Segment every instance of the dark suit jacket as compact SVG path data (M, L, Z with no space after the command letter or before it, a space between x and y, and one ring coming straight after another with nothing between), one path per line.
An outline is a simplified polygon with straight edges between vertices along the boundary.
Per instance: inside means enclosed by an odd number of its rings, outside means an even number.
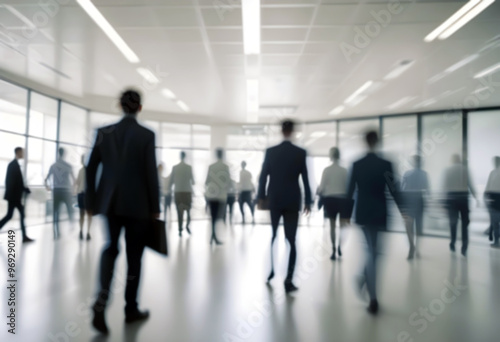
M127 116L116 124L102 128L97 131L97 137L86 170L86 200L87 208L91 209L96 214L112 214L134 218L145 219L151 218L152 214L160 212L159 203L159 184L156 165L155 148L155 136L153 132L138 124L135 118ZM100 164L102 164L102 174L96 190L96 173Z
M28 191L24 184L22 172L19 164L16 158L9 163L6 176L5 185L6 187L4 197L5 200L15 202L20 202L22 198L23 193Z
M365 157L355 162L352 168L347 194L348 198L352 198L356 187L358 191L355 207L356 212L355 217L356 223L360 225L374 225L386 227L387 222L387 210L386 185L392 194L399 207L401 204L401 199L398 184L395 179L391 163L379 157L374 153L368 153Z
M258 198L262 200L267 198L269 202L269 209L276 210L299 211L301 208L301 202L302 198L299 183L299 177L302 176L305 194L305 199L306 205L311 205L311 193L306 162L306 158L307 154L305 150L294 145L288 141L284 142L267 150L260 177L259 185ZM269 176L269 185L266 192L266 188L268 176Z

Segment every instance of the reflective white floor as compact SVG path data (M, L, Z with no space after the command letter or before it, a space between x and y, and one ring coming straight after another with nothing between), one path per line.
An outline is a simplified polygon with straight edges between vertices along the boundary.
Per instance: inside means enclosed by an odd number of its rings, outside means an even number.
M287 248L281 229L277 249L278 274L269 287L264 283L269 267L269 252L270 230L268 226L235 225L231 228L220 227L220 238L226 243L220 247L210 247L207 222L199 220L192 225L193 235L179 238L175 229L169 229L170 258L163 258L149 251L145 254L140 306L151 310L151 319L141 324L126 326L123 321L123 281L126 268L123 254L119 257L114 286L114 298L107 314L111 334L107 338L97 335L89 325L89 307L96 289L97 264L104 241L101 225L95 221L93 241L79 242L76 229L65 228L61 241L52 241L51 226L30 228L29 233L37 242L17 247L17 335L7 334L7 235L0 233L0 341L128 341L301 341L380 342L399 341L498 341L500 333L500 250L490 248L486 243L470 245L468 259L449 253L447 239L427 238L421 239L420 258L411 262L406 261L407 243L403 234L385 234L385 247L380 258L379 289L381 313L375 318L365 312L366 304L355 295L353 280L359 269L363 253L358 231L354 228L350 229L342 261L329 261L330 249L328 229L301 227L298 234L299 256L295 281L301 290L290 296L284 296L282 283L287 263ZM457 284L454 292L447 290L446 281Z

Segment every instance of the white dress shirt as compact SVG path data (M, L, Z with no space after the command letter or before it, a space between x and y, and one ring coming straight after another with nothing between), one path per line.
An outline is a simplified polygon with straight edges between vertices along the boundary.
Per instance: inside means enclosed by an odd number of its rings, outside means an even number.
M217 200L223 202L227 201L227 196L230 189L232 181L230 175L229 166L220 160L210 166L208 171L207 178L205 183L206 187L205 195L207 199L212 200Z
M76 193L79 194L85 191L85 167L82 167L79 171L77 176L76 183Z
M342 196L346 194L347 186L348 174L347 170L339 165L334 163L330 166L324 169L321 180L320 185L317 191L318 195L323 197L327 197Z
M252 191L252 193L255 189L254 185L252 181L252 174L248 171L244 169L243 168L240 172L240 178L239 187L240 191Z
M170 176L169 187L170 188L174 185L174 192L192 192L192 185L194 184L194 180L191 166L187 164L183 161L173 167L172 172Z

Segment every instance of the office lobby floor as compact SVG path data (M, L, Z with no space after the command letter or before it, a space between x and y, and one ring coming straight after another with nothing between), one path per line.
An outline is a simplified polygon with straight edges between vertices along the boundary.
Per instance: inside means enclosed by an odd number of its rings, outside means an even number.
M97 265L104 240L102 224L96 220L93 227L93 240L80 242L77 238L77 228L63 227L60 241L53 242L50 225L28 228L36 243L17 246L16 259L17 286L16 293L16 335L8 333L7 318L9 314L7 282L7 234L0 234L0 341L46 342L97 341L153 342L157 341L196 342L250 341L255 342L309 342L320 341L359 342L462 341L489 342L498 340L500 335L500 250L491 248L486 244L472 243L467 258L449 253L447 239L421 238L419 259L406 261L407 243L404 234L384 234L384 245L380 257L379 288L380 314L374 318L365 311L366 303L357 297L353 285L362 261L363 247L358 230L351 227L347 233L343 259L334 262L330 260L329 230L319 227L300 227L298 234L298 258L295 281L301 290L286 297L283 287L287 258L287 248L281 227L276 248L277 275L268 287L265 282L269 269L270 228L264 225L219 227L219 234L224 246L213 247L209 245L209 230L207 221L195 221L191 228L193 235L179 238L175 227L169 227L170 256L166 259L148 250L144 256L140 306L151 311L151 319L139 324L125 325L123 321L125 265L124 252L118 258L113 291L113 300L107 312L108 323L111 333L108 337L99 336L90 326L90 307L96 288Z

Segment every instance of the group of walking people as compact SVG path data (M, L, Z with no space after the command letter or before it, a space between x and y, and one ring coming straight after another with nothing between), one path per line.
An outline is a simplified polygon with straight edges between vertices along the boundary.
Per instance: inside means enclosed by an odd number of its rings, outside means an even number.
M179 233L182 237L184 212L188 213L185 230L190 234L190 227L194 180L192 167L186 163L186 152L180 152L180 163L174 166L170 175L163 179L163 165L157 166L154 133L138 123L137 116L142 108L141 95L133 90L127 90L121 94L120 103L124 116L118 123L97 130L97 136L88 161L74 178L70 164L64 161L64 149L58 149L58 160L50 169L45 181L53 193L54 207L54 238L59 236L59 205L65 203L71 219L71 188L75 187L81 212L80 239L84 239L83 220L86 214L89 218L100 213L106 218L108 235L107 244L102 253L99 269L99 290L94 304L92 326L103 334L109 333L105 318L121 231L125 231L128 268L125 295L125 322L130 323L148 318L149 312L138 308L137 295L140 281L143 252L146 244L144 231L152 220L160 218L160 202L164 203L166 212L174 198L178 215ZM369 313L376 314L379 309L376 286L379 233L387 230L388 216L388 194L390 193L405 222L409 241L409 260L417 254L415 236L422 232L425 198L429 190L428 176L421 168L421 157L412 157L413 168L405 173L400 183L394 172L392 163L384 159L376 152L379 139L377 131L370 131L365 134L367 154L352 164L350 172L340 165L341 151L334 146L330 151L331 165L324 170L317 192L330 223L333 261L342 255L342 234L336 235L336 221L339 217L341 233L350 223L351 216L362 231L367 245L366 261L357 283L359 291L367 290L370 298L367 309ZM284 288L287 293L299 290L293 282L297 254L296 239L301 210L308 216L313 202L307 164L307 152L293 143L295 123L286 119L282 124L283 142L266 150L257 189L253 186L252 177L243 161L238 184L232 180L229 166L224 160L224 150L215 150L217 161L209 166L205 184L205 196L211 216L211 232L210 243L221 244L216 232L216 220L224 218L228 203L234 203L237 195L245 223L244 204L249 206L254 222L254 192L257 190L257 209L269 211L272 229L271 248L271 266L267 281L274 280L274 244L279 226L283 222L285 236L290 248ZM446 206L450 222L451 239L450 250L455 251L457 225L459 216L462 221L462 254L466 256L468 245L468 193L475 195L467 169L458 156L453 156L453 165L445 171ZM8 166L5 197L9 204L7 216L0 222L0 229L11 219L14 209L19 209L24 242L32 241L26 234L22 196L31 191L25 186L19 162L24 156L24 149L15 148L15 159ZM496 158L496 170L490 174L486 194L491 216L491 234L497 246L500 236L500 158Z

